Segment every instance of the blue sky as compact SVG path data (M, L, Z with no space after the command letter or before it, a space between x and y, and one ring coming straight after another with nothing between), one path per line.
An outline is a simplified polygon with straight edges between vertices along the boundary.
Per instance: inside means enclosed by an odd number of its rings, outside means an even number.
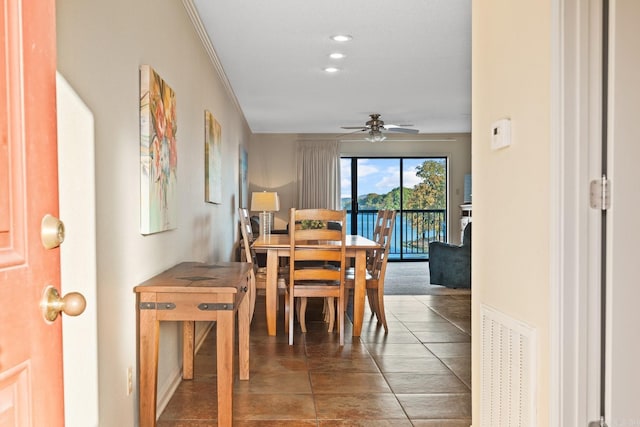
M399 159L372 158L358 160L358 191L359 195L367 194L371 193L384 194L399 186L400 182L400 163ZM405 158L403 161L403 182L405 187L411 188L421 180L415 176L416 167L424 162L427 159L415 159ZM350 197L351 183L350 159L342 161L341 180L341 194L343 198Z

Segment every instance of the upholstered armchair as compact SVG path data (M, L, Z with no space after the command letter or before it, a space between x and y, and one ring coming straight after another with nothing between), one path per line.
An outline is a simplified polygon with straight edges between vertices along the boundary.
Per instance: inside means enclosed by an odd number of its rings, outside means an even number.
M471 288L471 222L464 229L462 245L458 246L440 242L429 242L429 259L430 283L433 284L443 285L452 288Z

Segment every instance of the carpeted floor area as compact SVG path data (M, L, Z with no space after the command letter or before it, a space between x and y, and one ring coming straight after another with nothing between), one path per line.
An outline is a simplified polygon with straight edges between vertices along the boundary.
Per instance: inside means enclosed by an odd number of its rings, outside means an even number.
M429 266L428 262L388 262L385 279L385 295L461 295L470 294L470 289L451 289L444 286L430 284L429 270Z

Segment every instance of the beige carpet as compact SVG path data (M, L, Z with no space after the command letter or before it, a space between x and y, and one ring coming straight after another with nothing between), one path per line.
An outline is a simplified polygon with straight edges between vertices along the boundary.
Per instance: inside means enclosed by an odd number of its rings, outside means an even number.
M385 295L447 295L470 294L470 289L451 289L444 286L429 284L429 266L428 262L388 262L385 279Z

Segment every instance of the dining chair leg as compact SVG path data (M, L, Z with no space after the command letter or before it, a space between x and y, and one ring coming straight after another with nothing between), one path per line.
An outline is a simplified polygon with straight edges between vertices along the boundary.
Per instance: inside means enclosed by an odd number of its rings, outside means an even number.
M323 300L323 321L328 324L331 323L333 318L335 318L336 317L332 316L330 311L329 304L329 299L330 298L326 297ZM330 326L328 330L330 332L334 329Z
M372 296L376 306L376 315L378 322L382 324L385 330L385 334L388 333L388 328L385 311L384 304L384 294L377 289L372 292Z
M254 315L256 298L257 289L256 288L256 281L254 273L252 269L250 273L249 284L249 289L248 293L249 299L249 307L250 313L249 322L251 323Z
M367 296L369 307L371 312L371 316L373 319L374 315L377 319L379 316L378 314L377 297L374 289L367 289Z
M300 297L297 302L297 306L296 306L298 313L298 317L302 332L305 333L307 332L306 323L305 319L306 319L307 297Z
M286 289L285 279L282 277L278 277L277 282L277 287L278 291L283 290L281 289ZM276 301L276 310L279 311L279 298L277 298Z
M337 317L339 333L339 341L341 346L345 345L344 344L344 332L345 320L344 322L345 316L345 300L342 296L338 298Z
M290 287L288 300L289 302L289 311L288 315L289 319L289 345L293 345L294 323L294 317L295 307L294 305L295 303L293 295L293 291Z
M375 316L378 324L382 324L385 329L385 333L387 333L388 329L386 321L386 317L384 311L384 301L383 296L378 289L367 289L367 296L371 313L371 317Z
M290 311L289 302L289 295L287 291L284 295L284 324L285 334L289 334L289 309Z
M371 312L371 316L372 318L375 314L377 317L376 300L373 294L372 289L367 289L367 297L369 305Z
M328 332L332 332L334 328L334 321L336 316L335 309L335 302L334 297L326 297L325 299L327 307L328 315Z

